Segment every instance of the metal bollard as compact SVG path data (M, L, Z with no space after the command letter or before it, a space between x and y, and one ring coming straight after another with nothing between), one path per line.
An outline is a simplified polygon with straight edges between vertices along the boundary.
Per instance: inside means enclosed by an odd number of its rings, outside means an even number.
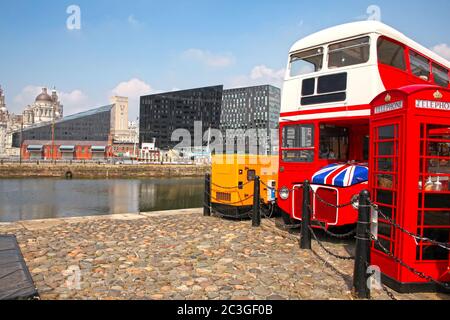
M252 226L255 227L260 227L261 223L260 201L260 177L256 176L254 180L254 193L252 222Z
M210 174L206 174L205 177L205 182L204 201L203 215L206 216L211 216L211 178Z
M370 227L370 214L371 210L369 201L370 197L369 191L365 190L360 193L358 214L359 215L357 227L356 242L355 260L353 284L355 292L358 298L363 299L370 299L370 290L367 282L369 277L367 270L370 265L370 248L371 242L369 237Z
M308 180L305 180L303 186L303 197L302 218L301 231L300 248L306 250L311 250L311 232L310 228L311 222L311 213L310 209L311 201L310 194L311 196L310 189L310 184Z

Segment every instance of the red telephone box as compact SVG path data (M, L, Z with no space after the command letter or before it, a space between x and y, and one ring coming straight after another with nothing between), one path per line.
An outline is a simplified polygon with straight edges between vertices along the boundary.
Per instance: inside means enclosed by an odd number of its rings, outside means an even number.
M384 215L407 231L425 238L448 244L450 239L450 90L441 87L425 85L413 85L385 92L376 97L372 103L371 129L370 174L369 182L373 201ZM400 264L387 254L385 249L412 268L440 282L450 282L450 250L429 242L416 239L395 227L388 220L379 215L378 236L379 243L374 242L371 253L371 264L381 268L383 282L399 292L428 291L438 291L442 289L440 285L420 277Z

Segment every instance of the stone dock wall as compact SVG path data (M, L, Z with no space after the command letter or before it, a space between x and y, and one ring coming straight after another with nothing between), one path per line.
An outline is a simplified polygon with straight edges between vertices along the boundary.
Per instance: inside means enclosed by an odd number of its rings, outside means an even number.
M69 171L74 179L81 178L147 178L170 177L199 177L203 176L210 171L210 166L202 165L133 165L115 165L93 164L36 164L36 163L21 164L0 164L0 178L34 178L38 177L57 178L64 178Z

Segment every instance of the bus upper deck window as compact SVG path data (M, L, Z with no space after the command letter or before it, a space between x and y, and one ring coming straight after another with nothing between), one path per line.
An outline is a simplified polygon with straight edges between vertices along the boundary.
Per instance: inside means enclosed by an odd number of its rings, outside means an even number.
M291 56L290 67L290 74L292 77L311 73L316 72L321 70L323 65L323 47L314 49L298 53Z
M384 38L379 38L378 43L378 61L383 64L391 66L402 70L406 70L405 54L405 50L403 46L390 41Z
M370 37L365 37L333 44L329 46L329 52L328 56L329 62L329 68L336 68L360 64L368 62L370 55Z
M446 69L436 64L434 64L432 65L432 69L434 80L434 82L438 85L444 87L448 87L449 85L449 70Z
M411 51L410 56L411 70L413 74L422 79L428 81L430 78L430 61L426 58L416 53Z

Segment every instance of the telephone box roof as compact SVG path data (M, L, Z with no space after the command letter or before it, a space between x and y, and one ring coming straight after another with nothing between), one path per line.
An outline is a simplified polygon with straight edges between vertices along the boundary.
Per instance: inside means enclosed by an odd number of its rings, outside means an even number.
M385 97L387 93L397 92L404 95L409 95L417 93L421 91L425 91L432 90L441 92L441 93L445 92L449 94L450 94L450 89L439 86L433 85L408 85L410 86L406 86L394 89L388 90L383 92L378 95L373 99L372 104L378 100L381 98L379 97Z

